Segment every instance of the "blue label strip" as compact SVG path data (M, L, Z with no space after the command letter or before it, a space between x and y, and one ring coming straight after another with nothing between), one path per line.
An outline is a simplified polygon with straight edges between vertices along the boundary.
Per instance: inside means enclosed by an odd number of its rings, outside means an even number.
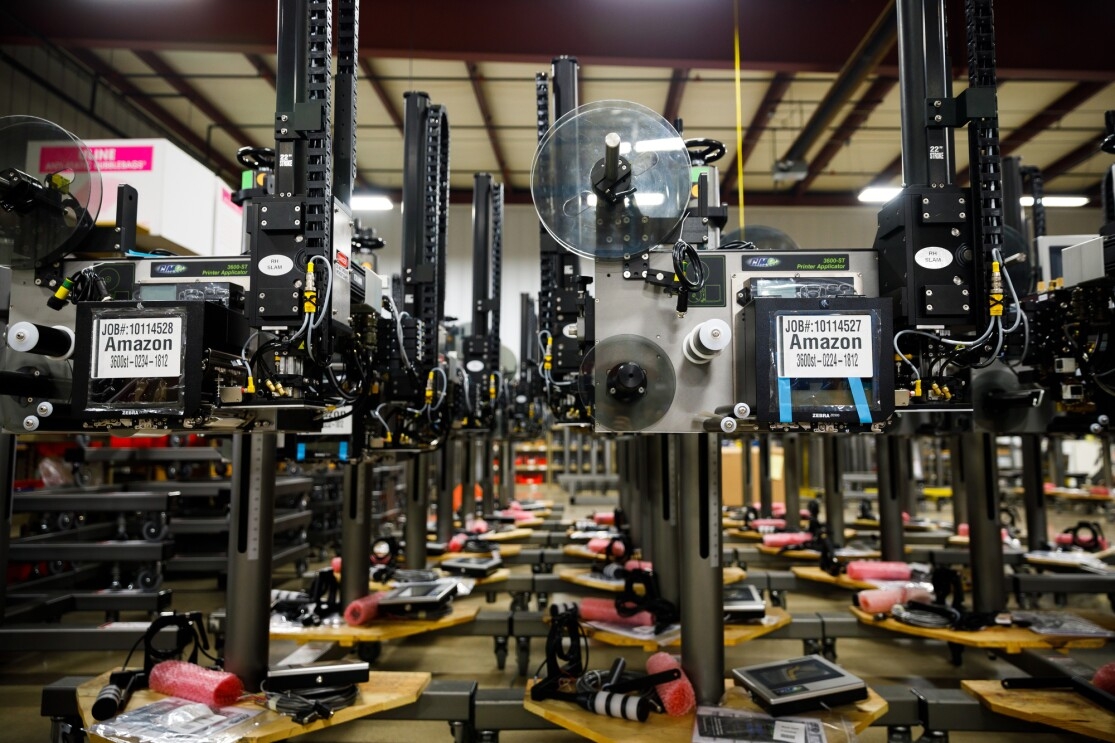
M778 377L778 398L780 423L788 423L792 422L792 413L791 396L792 394L790 378L782 377Z
M861 379L857 377L847 379L849 383L855 405L861 424L868 424L872 423L872 418L866 396Z

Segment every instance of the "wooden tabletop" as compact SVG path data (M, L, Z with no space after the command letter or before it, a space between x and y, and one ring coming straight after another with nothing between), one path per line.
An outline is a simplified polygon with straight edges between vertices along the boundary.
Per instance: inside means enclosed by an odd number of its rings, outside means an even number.
M781 557L791 560L810 561L820 561L820 551L809 549L790 549L783 552L781 547L775 547L764 545L758 545L757 550L765 555ZM837 559L841 562L856 560L863 560L880 559L881 553L877 551L867 551L862 553L852 554L836 554Z
M350 647L362 643L377 642L423 634L474 621L480 609L479 604L465 605L455 602L449 615L433 620L377 619L371 625L363 627L351 627L347 625L308 627L287 626L271 627L269 636L273 640L291 640L298 643L317 641L335 642L342 647Z
M792 620L791 615L783 609L778 607L767 607L765 620L745 623L724 623L724 647L732 647L762 637L790 624ZM681 647L681 639L679 638L668 646L675 649Z
M1046 649L1057 648L1102 648L1106 642L1103 638L1060 636L1034 633L1028 629L1019 627L991 627L976 631L962 631L947 629L924 628L905 624L891 618L876 621L873 615L856 607L849 607L850 611L863 623L899 633L948 642L970 647L1003 649L1007 654L1014 654L1028 648Z
M999 681L962 680L961 685L963 689L979 699L982 704L994 712L1028 722L1039 723L1060 729L1106 741L1115 741L1115 715L1073 691L1057 689L1004 689Z
M646 723L633 722L594 714L571 702L552 700L537 702L530 699L529 689L533 682L529 682L523 705L526 710L596 743L689 743L692 739L695 717L694 713L679 717L652 714ZM884 699L869 688L869 696L865 700L824 711L808 712L794 716L818 719L832 724L826 728L827 743L848 743L848 738L843 732L842 720L851 722L857 735L886 713L888 706ZM745 691L732 685L729 679L721 705L728 708L762 712Z
M837 576L833 576L819 567L813 566L792 566L791 571L794 575L805 580L832 585L852 590L876 589L877 585L864 581L855 580L842 573Z
M619 593L623 591L624 585L624 580L610 580L603 578L601 574L595 573L589 568L566 568L557 570L558 578L581 586L614 593ZM723 584L727 585L745 580L747 576L746 572L740 567L730 566L722 569L722 576Z
M431 674L423 672L385 672L371 671L368 682L359 685L360 699L349 707L339 710L328 720L318 720L305 725L296 724L290 718L263 708L249 701L239 702L235 707L261 712L227 732L239 734L235 743L272 743L321 729L335 726L380 712L416 702L431 680ZM92 714L93 703L102 687L108 682L107 672L78 687L77 695L81 716L88 731L95 723ZM126 711L133 711L145 705L167 698L164 694L145 689L134 692ZM95 742L107 740L90 732L90 739Z

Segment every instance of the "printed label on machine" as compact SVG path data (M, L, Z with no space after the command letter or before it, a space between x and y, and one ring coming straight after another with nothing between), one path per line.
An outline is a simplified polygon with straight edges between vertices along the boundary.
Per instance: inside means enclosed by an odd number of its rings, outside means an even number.
M874 372L871 317L864 314L848 315L826 314L787 314L778 316L777 329L777 358L778 376L782 378L859 378L872 377Z
M95 379L113 378L176 377L182 374L183 338L183 318L179 316L149 316L145 317L96 318L94 326L95 341L91 377Z

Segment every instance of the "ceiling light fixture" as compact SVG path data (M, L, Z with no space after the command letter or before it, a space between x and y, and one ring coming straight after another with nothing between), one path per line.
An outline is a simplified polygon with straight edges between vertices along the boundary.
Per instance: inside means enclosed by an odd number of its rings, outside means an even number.
M857 197L860 202L871 204L884 204L890 201L903 190L899 187L867 187L862 190Z
M394 208L394 204L388 196L378 195L364 194L362 195L353 195L351 201L351 208L353 212L362 211L389 211Z
M1059 207L1076 208L1086 206L1091 200L1085 196L1048 195L1043 197L1042 202L1045 207ZM1034 202L1033 196L1024 196L1020 198L1020 202L1023 207L1032 207Z

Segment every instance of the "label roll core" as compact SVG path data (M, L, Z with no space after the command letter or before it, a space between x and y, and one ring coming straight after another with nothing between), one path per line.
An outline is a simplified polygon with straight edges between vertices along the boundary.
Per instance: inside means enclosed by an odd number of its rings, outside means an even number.
M68 359L73 352L75 337L71 329L64 326L46 326L24 321L20 321L10 326L7 335L8 345L17 351L42 355L58 359Z

